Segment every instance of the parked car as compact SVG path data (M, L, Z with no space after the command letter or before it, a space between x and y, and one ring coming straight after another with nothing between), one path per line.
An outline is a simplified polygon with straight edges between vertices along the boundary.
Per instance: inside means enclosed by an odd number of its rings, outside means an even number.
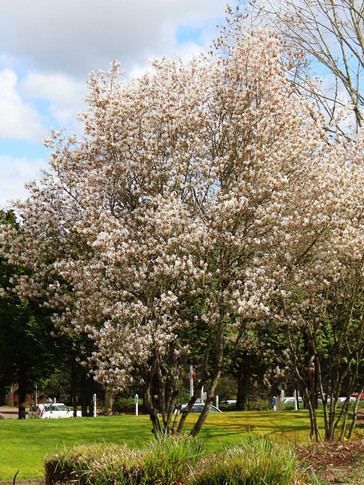
M52 419L65 418L69 418L73 417L73 410L72 410L64 404L62 403L54 403L45 408L44 410L40 417L43 419ZM81 415L80 411L78 411L77 416Z
M34 404L30 406L26 417L29 418L54 419L61 418L69 418L73 417L73 410L68 407L63 403L47 403L43 404ZM77 417L81 417L81 411L77 411Z
M354 402L356 401L358 396L358 392L354 392L350 398L350 402ZM364 392L363 392L360 397L360 402L364 401Z
M194 403L190 412L191 413L201 413L203 409L205 404L203 403ZM222 412L221 410L216 407L212 405L209 412L211 413L218 412ZM181 411L183 411L187 406L187 404L183 404L181 407Z
M282 401L283 404L295 404L296 400L296 398L294 397L284 397ZM303 403L303 401L302 397L298 397L298 401L299 403Z
M337 401L340 403L344 403L349 398L342 396L341 396L337 398ZM331 402L331 398L329 396L327 399L328 404L329 403ZM322 403L322 399L320 396L318 399L318 402ZM350 401L352 401L352 398L350 398ZM353 400L355 400L354 398Z

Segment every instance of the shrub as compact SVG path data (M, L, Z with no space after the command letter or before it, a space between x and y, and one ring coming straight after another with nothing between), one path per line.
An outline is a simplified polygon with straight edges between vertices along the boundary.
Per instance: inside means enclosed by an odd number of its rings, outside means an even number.
M46 481L47 485L55 484L57 482L72 482L82 485L103 485L107 484L134 485L140 484L147 485L173 485L181 482L183 476L189 473L189 469L196 464L202 454L202 446L196 439L185 437L169 437L151 441L146 448L139 450L132 450L126 445L119 445L99 444L91 446L84 445L60 451L46 458L45 463Z
M272 409L272 405L270 400L266 399L256 399L256 400L248 402L248 410L263 411L270 410Z
M236 411L236 404L231 404L223 403L223 402L219 404L219 408L220 410L225 412L230 411Z
M289 410L295 410L295 404L293 403L288 403L286 404L282 404L282 410L288 411ZM300 403L301 406L299 407L303 407L303 404Z
M297 468L297 460L292 449L274 442L270 439L266 437L252 437L250 436L247 441L242 443L238 446L227 449L220 455L205 459L198 468L192 471L192 476L189 480L189 485L219 485L223 484L236 485L286 485L293 484L298 473Z
M134 413L135 411L135 405L134 398L125 398L118 396L117 396L114 401L112 411L117 414L124 413Z

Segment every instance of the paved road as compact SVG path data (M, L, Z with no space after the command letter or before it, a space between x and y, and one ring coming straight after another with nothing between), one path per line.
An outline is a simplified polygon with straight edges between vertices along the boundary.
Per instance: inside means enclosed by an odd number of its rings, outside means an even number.
M44 478L42 478L37 479L20 479L15 481L15 485L43 485L45 484L45 480ZM13 480L2 480L4 481L0 481L0 485L13 485Z

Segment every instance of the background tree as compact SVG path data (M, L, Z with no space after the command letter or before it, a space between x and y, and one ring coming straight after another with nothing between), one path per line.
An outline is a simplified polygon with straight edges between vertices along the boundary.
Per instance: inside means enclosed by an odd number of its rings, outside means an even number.
M49 392L48 396L66 399L82 405L83 415L87 415L87 407L92 399L93 390L87 390L89 378L88 369L80 365L77 361L81 346L90 352L89 346L85 340L81 342L79 338L62 334L54 325L51 318L53 311L44 307L44 301L38 297L34 299L25 298L21 299L12 291L14 279L25 277L26 270L14 260L14 265L9 265L1 258L0 289L1 293L0 302L0 389L4 390L17 383L18 388L17 393L19 401L19 419L25 418L25 401L27 394L34 396L36 384L40 392ZM19 231L19 224L13 211L0 211L0 222L9 228L13 228L16 235ZM50 385L57 373L61 373L62 377ZM65 382L66 375L69 382Z
M46 376L52 373L57 365L57 358L59 358L59 341L53 337L52 333L54 329L50 317L50 313L39 308L39 304L25 300L22 301L15 295L8 291L12 285L12 278L22 273L18 265L14 266L5 265L1 258L0 289L1 293L0 304L0 388L4 389L16 383L18 385L19 419L25 418L25 399L28 392L33 393L37 382L41 376ZM0 219L2 223L13 227L16 232L18 227L14 213L0 211Z

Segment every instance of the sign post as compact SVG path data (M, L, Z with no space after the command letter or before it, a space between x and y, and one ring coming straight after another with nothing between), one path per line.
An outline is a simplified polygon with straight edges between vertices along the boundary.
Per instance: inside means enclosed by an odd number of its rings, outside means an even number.
M138 416L138 394L135 394L134 398L135 406L135 415Z
M190 371L188 376L190 381L190 398L192 398L194 394L193 381L196 376L192 365L190 365Z
M296 389L295 388L293 395L294 393L294 400L295 406L295 410L298 410L298 394Z

